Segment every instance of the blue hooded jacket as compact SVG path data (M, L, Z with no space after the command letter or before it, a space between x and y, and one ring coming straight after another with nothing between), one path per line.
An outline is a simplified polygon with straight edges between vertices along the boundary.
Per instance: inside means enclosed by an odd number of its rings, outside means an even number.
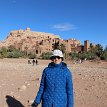
M63 62L62 62L59 64L54 64L53 62L49 64L48 67L45 68L42 75L40 86L39 90L36 97L34 101L35 104L39 104L41 101L42 99L42 107L74 107L73 90L72 77L71 73L67 67L67 65Z

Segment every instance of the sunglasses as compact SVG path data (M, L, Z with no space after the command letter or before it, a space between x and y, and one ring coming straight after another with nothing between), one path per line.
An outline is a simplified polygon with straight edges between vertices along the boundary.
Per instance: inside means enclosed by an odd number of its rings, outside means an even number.
M55 58L59 59L62 57L59 56L53 56L52 59L57 59Z

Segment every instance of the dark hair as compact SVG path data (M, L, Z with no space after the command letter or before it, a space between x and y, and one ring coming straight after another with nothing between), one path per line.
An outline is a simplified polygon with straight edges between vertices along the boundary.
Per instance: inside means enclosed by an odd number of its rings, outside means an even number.
M64 59L63 56L62 58L61 56L63 62Z

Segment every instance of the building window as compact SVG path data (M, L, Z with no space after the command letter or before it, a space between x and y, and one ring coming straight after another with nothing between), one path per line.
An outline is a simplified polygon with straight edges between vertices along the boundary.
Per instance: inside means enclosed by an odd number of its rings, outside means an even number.
M21 37L21 35L17 35L17 37Z
M38 54L38 50L36 50L36 54Z

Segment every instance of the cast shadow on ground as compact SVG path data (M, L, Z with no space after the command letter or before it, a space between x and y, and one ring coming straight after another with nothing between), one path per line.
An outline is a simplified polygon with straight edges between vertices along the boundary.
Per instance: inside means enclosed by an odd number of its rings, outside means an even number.
M8 105L8 107L26 107L22 104L20 104L22 103L13 97L8 95L6 95L6 101Z

